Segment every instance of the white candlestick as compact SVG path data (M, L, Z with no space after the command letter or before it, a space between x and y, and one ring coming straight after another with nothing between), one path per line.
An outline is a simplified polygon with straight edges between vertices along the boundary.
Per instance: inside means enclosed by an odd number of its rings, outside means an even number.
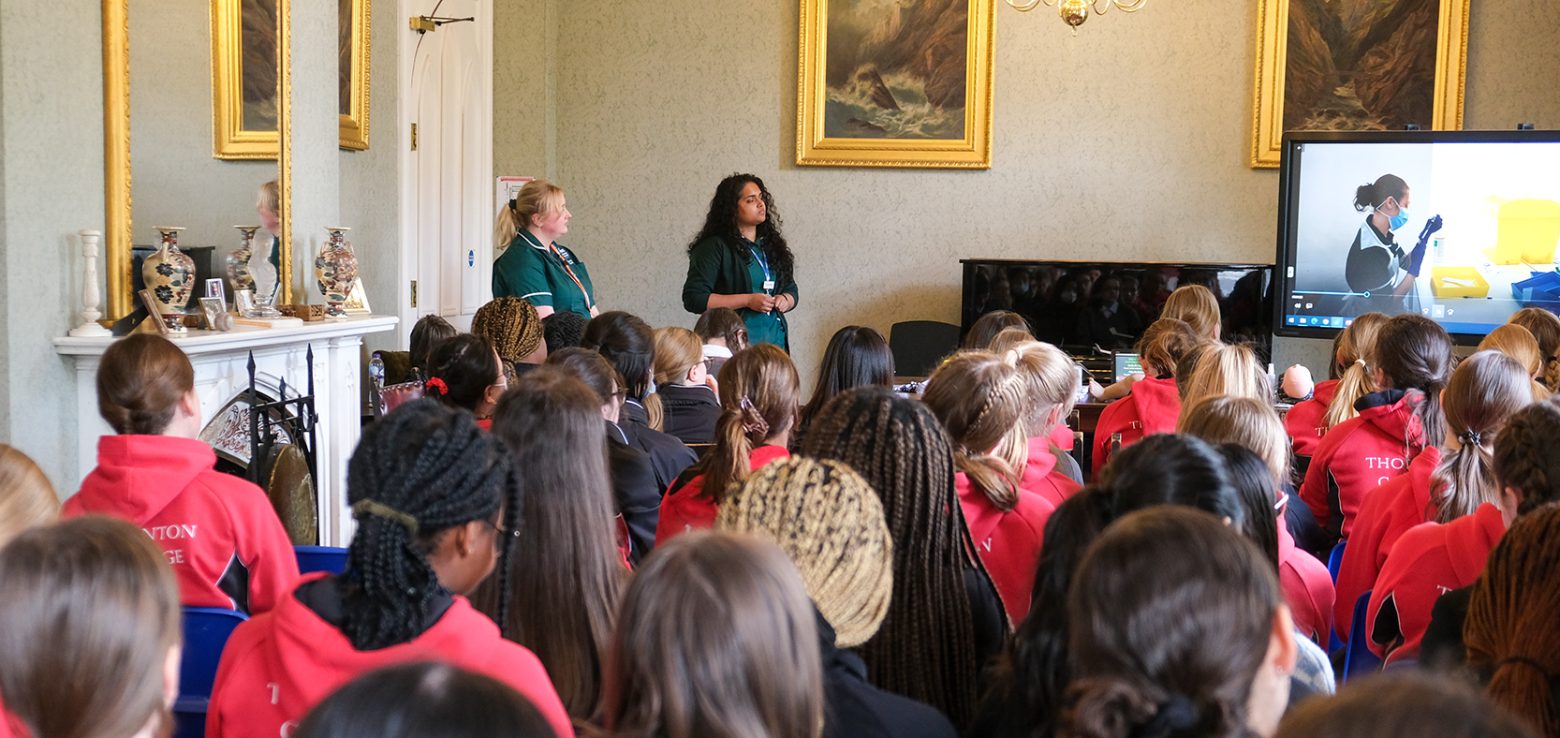
M97 260L98 247L103 233L93 230L83 230L79 233L85 262L82 295L82 309L79 313L84 323L70 331L69 335L77 337L98 337L111 335L110 331L96 322L102 315L98 308L101 297L98 285Z

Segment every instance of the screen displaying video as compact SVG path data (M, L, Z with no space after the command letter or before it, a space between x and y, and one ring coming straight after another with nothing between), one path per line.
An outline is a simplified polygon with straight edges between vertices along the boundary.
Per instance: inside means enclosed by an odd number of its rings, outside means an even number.
M1280 242L1281 287L1276 328L1285 335L1319 335L1317 329L1342 329L1363 312L1417 312L1441 323L1449 332L1467 337L1482 336L1524 306L1560 309L1560 274L1556 273L1557 246L1560 242L1560 133L1524 132L1521 140L1467 141L1468 134L1438 134L1452 140L1346 140L1290 141L1286 144Z

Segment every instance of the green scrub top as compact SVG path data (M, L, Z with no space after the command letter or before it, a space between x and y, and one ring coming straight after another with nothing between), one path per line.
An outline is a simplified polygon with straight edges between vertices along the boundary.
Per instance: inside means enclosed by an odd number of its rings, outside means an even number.
M787 325L782 313L778 310L770 313L757 312L747 308L740 308L737 312L741 315L747 328L750 344L769 343L788 351ZM753 258L747 261L747 275L750 283L748 291L754 293L780 294L773 288L765 290L763 284L771 278L766 272L760 249L748 241L749 250L759 258Z
M503 254L495 261L492 279L493 297L520 297L539 307L552 307L555 312L570 311L589 319L595 302L592 283L584 262L561 244L554 243L551 249L544 246L533 236L522 229Z

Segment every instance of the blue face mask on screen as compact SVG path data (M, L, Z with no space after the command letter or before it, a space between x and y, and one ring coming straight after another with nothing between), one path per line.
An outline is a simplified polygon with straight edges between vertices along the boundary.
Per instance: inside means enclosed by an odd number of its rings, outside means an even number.
M1400 205L1397 214L1389 216L1389 230L1396 231L1406 225L1409 219L1409 210Z

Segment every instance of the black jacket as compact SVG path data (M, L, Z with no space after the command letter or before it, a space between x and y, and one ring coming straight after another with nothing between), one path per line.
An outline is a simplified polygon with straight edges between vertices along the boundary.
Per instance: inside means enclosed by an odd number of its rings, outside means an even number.
M657 485L649 456L644 452L629 445L622 430L610 422L606 422L609 468L616 506L623 518L628 530L631 563L638 564L654 546L662 488Z
M618 426L626 437L627 443L649 455L658 490L662 495L680 473L696 462L697 458L693 451L675 437L649 428L646 410L636 401L630 400L624 403Z
M714 392L707 386L660 385L657 391L662 403L664 432L676 437L686 444L714 442L716 424L723 410Z
M946 717L932 707L879 689L868 682L865 664L858 655L835 646L835 630L815 608L815 614L822 658L825 710L824 738L875 738L880 737L941 738L954 738L958 734Z

